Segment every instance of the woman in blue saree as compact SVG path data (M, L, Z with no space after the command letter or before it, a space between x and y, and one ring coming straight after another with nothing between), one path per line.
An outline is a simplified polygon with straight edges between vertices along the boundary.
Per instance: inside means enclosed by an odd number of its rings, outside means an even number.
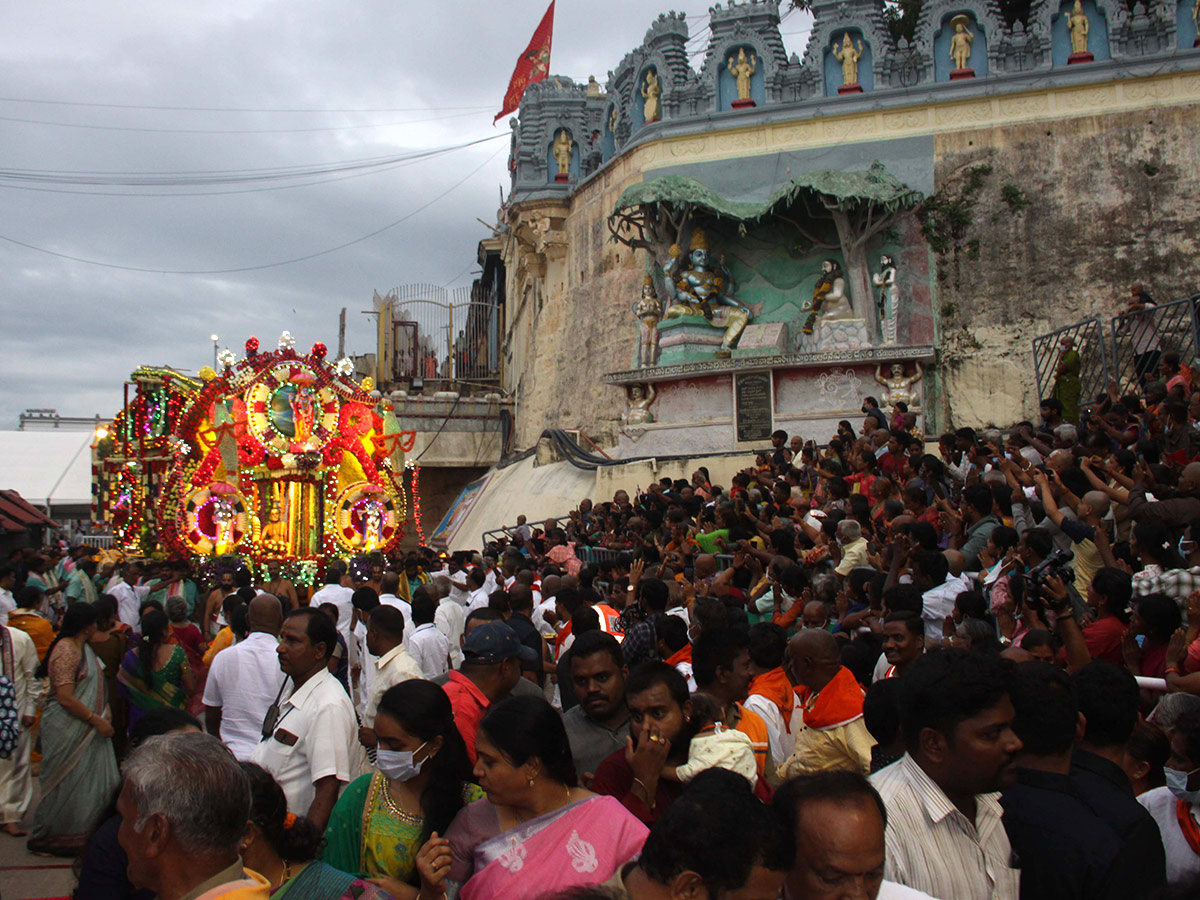
M88 643L97 626L96 610L88 603L77 603L66 610L60 631L38 670L38 677L49 677L50 693L42 715L42 764L40 776L41 799L36 813L27 849L41 855L78 856L120 781L112 740L113 730L109 718L102 664Z

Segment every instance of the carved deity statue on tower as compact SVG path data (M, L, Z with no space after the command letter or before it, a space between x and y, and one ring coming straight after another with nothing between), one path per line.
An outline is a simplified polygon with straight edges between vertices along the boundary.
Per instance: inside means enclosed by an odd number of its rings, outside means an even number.
M839 262L834 259L827 259L822 262L822 272L813 290L813 297L809 310L809 314L802 328L802 334L812 335L818 319L827 320L848 318L852 310L849 300L843 270Z
M1087 53L1088 49L1089 21L1082 7L1081 0L1076 0L1068 19L1068 24L1073 55Z
M574 146L574 142L565 129L559 131L554 141L552 151L560 176L568 176Z
M640 384L636 383L628 386L627 395L630 408L625 416L625 422L630 425L644 425L654 422L654 416L650 408L656 398L656 394L653 384Z
M750 53L748 58L744 47L740 48L736 60L731 56L727 62L727 69L736 80L737 99L743 101L750 99L751 91L751 79L757 69L757 60L754 54Z
M661 88L658 76L654 70L647 70L646 78L641 90L641 95L644 99L644 119L646 123L657 121L660 117L661 113L660 99L661 95Z
M858 64L863 54L864 49L862 40L857 41L857 50L853 45L850 33L845 32L840 48L835 41L832 51L835 58L841 64L843 73L843 85L858 84Z
M950 57L954 64L955 69L960 70L968 69L974 37L969 28L969 18L963 14L958 14L952 20L954 31L950 48Z
M634 313L641 323L639 349L639 367L653 366L657 360L659 337L658 325L662 315L662 307L655 290L652 274L647 272L645 276L640 299L633 306Z
M675 302L665 311L668 319L686 315L712 318L716 307L728 307L725 319L725 330L717 357L729 357L731 349L752 317L751 310L729 292L729 286L722 275L709 269L709 251L706 233L701 228L694 228L691 234L688 257L689 266L681 271L675 280L674 288ZM673 248L673 253L678 254L678 248Z

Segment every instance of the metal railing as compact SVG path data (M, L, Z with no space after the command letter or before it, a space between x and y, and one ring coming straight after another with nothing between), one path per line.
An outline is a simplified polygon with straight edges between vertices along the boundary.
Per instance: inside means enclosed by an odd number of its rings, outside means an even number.
M1060 342L1063 337L1071 337L1081 358L1081 404L1093 403L1097 395L1106 392L1110 377L1110 369L1103 326L1099 318L1091 318L1036 337L1033 341L1034 360L1039 400L1053 395L1057 366L1061 355Z
M450 290L439 286L418 284L394 288L387 296L391 309L393 351L391 373L392 380L400 384L418 377L426 382L443 381L490 382L499 380L501 351L500 311L495 299L486 292L467 287Z
M1160 380L1157 370L1163 354L1171 351L1178 352L1182 365L1191 365L1197 357L1197 348L1200 343L1200 323L1197 318L1197 305L1200 295L1190 297L1113 317L1111 321L1113 378L1117 381L1121 393L1140 390L1147 382Z
M92 547L98 549L111 549L115 538L111 535L85 535L75 538L75 543L81 546Z

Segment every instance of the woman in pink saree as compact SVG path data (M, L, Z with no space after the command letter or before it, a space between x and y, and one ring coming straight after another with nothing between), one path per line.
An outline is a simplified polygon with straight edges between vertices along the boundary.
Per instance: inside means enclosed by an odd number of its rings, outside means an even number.
M423 850L419 866L424 886L435 892L444 886L448 900L517 900L574 886L606 882L622 864L638 854L649 830L614 798L596 795L578 786L568 739L559 714L541 698L517 695L492 706L481 721L477 741L478 759L473 773L489 796L463 807L441 839L435 835Z

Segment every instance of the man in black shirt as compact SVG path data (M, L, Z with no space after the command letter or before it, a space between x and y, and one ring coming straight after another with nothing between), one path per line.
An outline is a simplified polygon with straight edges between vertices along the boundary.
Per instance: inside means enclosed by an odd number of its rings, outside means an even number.
M1054 665L1028 661L1015 667L1009 691L1016 714L1012 727L1025 746L1017 759L1017 783L1005 790L1000 800L1004 809L1003 822L1021 871L1021 900L1089 900L1139 897L1142 872L1125 864L1121 842L1114 830L1086 803L1070 774L1072 747L1079 719L1078 708L1070 678Z
M531 662L521 661L522 676L540 685L544 685L545 671L545 655L544 640L532 620L533 598L531 589L519 580L508 591L510 614L506 621L523 645L536 651L537 658Z
M1135 678L1126 670L1101 660L1095 660L1077 671L1072 677L1085 727L1084 735L1076 744L1072 757L1071 774L1084 800L1112 827L1124 844L1123 854L1141 865L1143 874L1138 896L1152 896L1166 887L1164 850L1159 829L1150 813L1136 800L1132 785L1120 764L1125 747L1138 722L1139 692Z

